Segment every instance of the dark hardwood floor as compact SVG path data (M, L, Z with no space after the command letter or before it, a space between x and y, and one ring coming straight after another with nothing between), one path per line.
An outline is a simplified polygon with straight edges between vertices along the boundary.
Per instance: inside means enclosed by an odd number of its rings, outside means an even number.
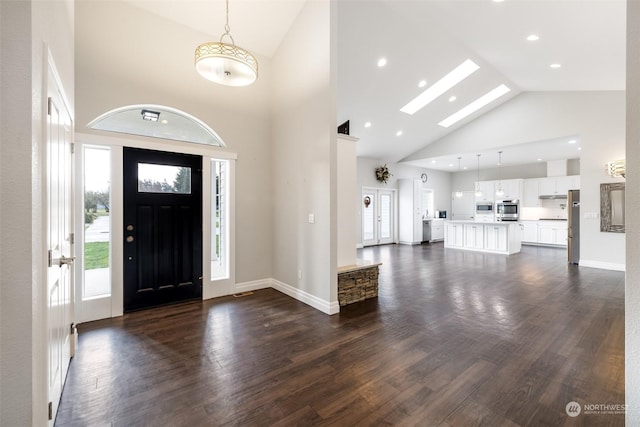
M522 253L510 257L443 249L442 244L413 247L391 245L360 250L360 257L382 262L379 298L345 308L339 315L327 316L274 290L263 290L242 298L228 297L131 313L123 317L80 325L79 350L71 365L56 422L56 426L217 426L221 425L266 426L321 425L346 426L410 425L429 426L623 426L624 414L607 414L588 405L624 404L624 273L567 265L563 249L524 247ZM583 413L570 418L564 410L571 400L580 403Z

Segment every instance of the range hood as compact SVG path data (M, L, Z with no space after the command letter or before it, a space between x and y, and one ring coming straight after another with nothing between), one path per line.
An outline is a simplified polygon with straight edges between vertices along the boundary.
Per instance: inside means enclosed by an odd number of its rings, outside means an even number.
M568 198L567 194L554 194L552 195L539 195L539 199L544 200L565 200Z

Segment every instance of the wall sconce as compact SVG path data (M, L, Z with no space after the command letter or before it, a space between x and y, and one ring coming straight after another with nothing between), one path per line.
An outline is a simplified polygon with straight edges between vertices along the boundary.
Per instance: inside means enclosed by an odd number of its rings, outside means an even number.
M625 160L623 159L609 162L605 165L606 167L607 174L612 177L620 177L625 178L626 172L626 167Z

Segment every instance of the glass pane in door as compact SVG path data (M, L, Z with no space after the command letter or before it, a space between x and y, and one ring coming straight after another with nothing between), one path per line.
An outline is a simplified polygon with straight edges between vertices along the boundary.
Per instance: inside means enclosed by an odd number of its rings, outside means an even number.
M371 193L365 193L363 196L364 203L363 206L363 241L369 241L375 239L375 206L374 202L375 198L375 194ZM367 201L369 202L367 206Z
M392 237L392 222L391 207L392 207L390 194L380 194L380 239L388 239Z

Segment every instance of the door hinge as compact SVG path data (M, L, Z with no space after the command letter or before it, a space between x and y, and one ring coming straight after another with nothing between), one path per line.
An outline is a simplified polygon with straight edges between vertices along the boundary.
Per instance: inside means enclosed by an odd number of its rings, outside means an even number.
M75 143L70 143L70 148L71 154L74 154L75 152Z
M48 420L52 420L53 418L53 408L51 400L48 404Z
M71 323L70 326L70 334L73 335L74 335L76 327L75 323Z
M48 267L52 267L53 265L53 259L52 250L48 250Z
M70 237L69 235L70 240L70 244L75 244L75 233L70 233Z
M51 116L52 104L52 98L50 97L48 97L47 104L47 115Z

